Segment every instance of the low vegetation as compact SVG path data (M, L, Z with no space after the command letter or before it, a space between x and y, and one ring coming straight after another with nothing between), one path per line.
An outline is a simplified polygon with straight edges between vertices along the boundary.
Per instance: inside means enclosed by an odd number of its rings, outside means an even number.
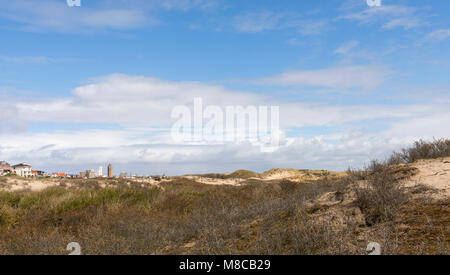
M39 192L0 192L0 254L67 254L66 245L74 241L80 243L83 254L347 254L364 254L368 241L378 241L383 245L383 254L448 254L450 241L449 201L419 201L412 199L411 192L402 185L403 181L416 172L408 166L374 161L365 170L349 171L347 177L329 177L325 174L318 180L301 183L285 180L266 182L261 181L249 182L240 186L207 185L183 178L175 178L153 186L127 180L82 180L77 187L67 187L66 180L62 180L60 186L49 188ZM403 154L416 158L416 150L406 149ZM416 149L424 156L429 156L425 149ZM246 176L253 177L248 173L241 172ZM429 146L421 143L420 148Z
M246 170L237 170L229 175L230 178L241 178L245 179L254 178L260 178L260 175L257 173L252 171Z
M372 225L378 223L391 221L394 219L400 208L408 199L407 193L402 183L402 178L399 179L397 172L396 167L392 166L376 161L372 161L371 165L363 171L360 171L360 180L354 181L357 186L355 187L356 195L356 203L361 210L365 215L367 225Z
M237 187L223 186L211 186L183 180L178 180L155 187L140 187L118 186L114 188L68 189L60 187L53 187L40 192L18 193L0 192L0 254L57 254L64 253L65 244L74 241L81 243L85 254L166 254L189 253L220 254L249 254L325 253L322 237L332 238L333 232L309 219L302 204L324 192L333 191L340 187L340 183L320 182L314 185L306 184L292 184L286 189L288 183L272 184L256 184ZM188 250L183 246L195 241L196 246ZM310 230L316 230L320 236L309 235ZM283 223L293 223L296 227L284 227Z

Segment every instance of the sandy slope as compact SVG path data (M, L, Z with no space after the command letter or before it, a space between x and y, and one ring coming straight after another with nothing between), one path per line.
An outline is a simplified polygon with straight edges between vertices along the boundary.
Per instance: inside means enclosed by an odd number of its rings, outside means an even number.
M412 164L413 167L417 168L419 172L409 180L407 181L406 186L411 187L419 185L424 185L432 188L436 190L436 197L441 198L450 197L450 157L445 158L425 160L420 160Z
M234 177L230 178L217 178L199 175L188 175L180 177L186 179L193 180L200 183L214 185L228 185L237 186L249 180L264 181L269 182L278 181L286 179L295 182L303 182L313 180L317 180L326 176L339 177L343 176L347 173L343 172L334 172L322 170L307 170L287 169L275 168L260 174L255 173L257 177L243 178ZM230 175L239 174L235 172L230 174L221 174L225 176ZM247 171L253 173L255 172Z
M199 183L207 184L212 185L228 185L237 186L241 184L246 179L237 179L233 178L227 179L223 179L211 178L199 176L185 176L184 178L195 181Z
M304 175L304 173L294 169L272 169L262 174L262 178L265 180L274 180L290 178L297 177Z

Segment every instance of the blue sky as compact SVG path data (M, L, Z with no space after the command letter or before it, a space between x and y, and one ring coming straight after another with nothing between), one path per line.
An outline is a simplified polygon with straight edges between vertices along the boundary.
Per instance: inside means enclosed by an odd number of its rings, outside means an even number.
M82 7L68 7L65 0L13 1L0 0L0 96L0 158L13 162L28 162L41 170L74 172L113 162L119 170L152 173L178 174L198 172L224 172L242 168L260 171L274 167L319 168L341 170L351 166L361 166L371 158L381 158L419 138L449 137L450 39L450 4L444 0L383 0L380 7L370 7L365 0L266 1L186 0L108 0L82 0ZM175 144L170 140L169 129L174 121L169 114L175 105L190 105L198 95L208 104L223 105L279 105L281 114L281 125L286 143L276 152L267 154L248 144L201 145Z

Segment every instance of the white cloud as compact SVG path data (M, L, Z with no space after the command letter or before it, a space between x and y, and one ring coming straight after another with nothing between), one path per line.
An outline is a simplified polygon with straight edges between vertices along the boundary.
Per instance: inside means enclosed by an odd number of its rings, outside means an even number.
M382 28L387 29L393 29L399 27L406 29L409 29L422 26L428 24L419 13L419 9L410 7L397 5L383 5L378 7L365 7L362 11L352 12L346 14L337 18L340 19L344 19L358 22L362 24L374 24L380 22L382 23Z
M280 14L276 14L271 12L265 11L266 12L252 13L248 13L239 15L234 18L233 24L236 29L241 32L258 32L267 30L271 30L279 28L280 20L286 15Z
M155 6L158 6L168 10L180 10L187 11L193 9L207 10L210 9L217 7L219 5L219 1L213 0L159 0L155 1L152 1Z
M280 101L260 94L235 91L219 86L195 82L174 82L145 77L112 75L92 80L89 84L73 89L73 95L68 98L32 100L27 103L1 102L10 109L2 108L0 121L14 121L39 122L43 129L30 132L0 131L0 156L12 162L26 161L41 169L58 170L64 169L73 172L112 162L121 169L144 173L160 173L177 174L198 172L229 171L240 168L259 170L277 167L345 169L349 166L358 166L372 158L380 158L418 138L427 137L432 133L437 137L450 136L450 129L441 126L450 124L450 113L445 103L433 103L417 105L356 105L320 104ZM170 110L177 105L192 105L193 97L202 96L205 105L279 105L282 131L294 130L297 134L282 138L280 150L270 153L261 152L259 147L246 142L237 143L211 144L175 143L170 136L170 128L173 121L170 117ZM78 129L61 131L45 130L45 124L53 121L95 123L119 123L117 127L111 129L99 126L94 130ZM307 139L303 133L304 127L333 127L333 133L317 133ZM377 130L370 127L372 121L383 121L383 127Z
M196 9L202 11L207 11L220 6L220 0L155 0L149 1L137 0L119 1L97 0L87 4L82 2L81 7L69 7L64 0L16 0L12 1L6 0L0 0L0 18L17 23L19 25L18 29L26 31L41 32L80 33L87 34L95 32L111 30L122 30L133 29L163 24L163 22L156 17L160 12L181 11L185 12Z
M297 27L298 31L303 35L308 36L315 35L319 35L328 30L329 29L329 25L327 21L325 20L307 20L299 23Z
M371 89L377 87L384 81L388 74L386 70L380 67L374 66L349 66L345 67L338 67L319 70L301 71L292 71L277 75L260 79L257 82L262 84L288 86L311 86L337 88L354 88Z
M386 119L396 120L399 119L406 119L417 116L426 114L432 111L434 107L427 105L398 105L394 106L372 105L350 105L350 106L335 104L287 103L280 106L281 110L281 114L282 126L289 128L309 126L341 126L352 122L353 128L367 120Z
M327 20L313 20L304 18L301 14L294 12L279 12L277 13L269 11L263 11L261 12L249 12L238 15L234 17L232 24L236 31L242 32L253 33L273 30L292 29L296 30L301 34L306 36L311 35L319 35L329 28Z
M22 63L41 64L46 64L50 62L52 60L48 57L42 56L0 56L0 61L6 62L9 63Z
M426 113L429 109L420 105L397 106L395 110L390 107L375 105L361 105L353 106L320 104L316 103L288 102L281 100L276 100L268 95L246 92L233 91L220 86L196 82L180 82L166 81L149 77L131 76L117 74L91 80L92 83L75 88L70 97L55 99L37 99L27 102L18 102L13 105L17 110L17 118L24 121L37 122L47 121L62 122L95 123L117 123L127 128L140 126L151 127L170 127L174 121L171 117L172 109L176 106L183 105L192 108L195 97L202 97L204 106L215 105L224 108L228 106L280 106L281 126L285 128L307 126L313 126L336 125L359 120L391 117L400 118L407 117L411 113ZM330 69L324 72L318 71L308 72L296 79L293 84L343 86L347 87L368 86L374 83L363 81L363 75L353 73L364 68L353 68L349 70L340 70ZM343 75L352 74L349 81L343 79ZM292 82L282 83L287 85Z
M336 49L334 53L345 55L347 54L353 49L358 46L359 46L360 42L355 40L352 40L342 45L337 49Z
M44 56L14 56L0 55L0 61L7 63L18 64L34 64L43 65L51 63L65 62L78 61L83 61L83 59L71 58L56 58Z
M346 170L349 166L360 167L373 158L383 159L393 151L409 145L415 140L422 138L432 139L429 133L439 134L445 137L450 135L449 130L441 126L450 122L448 113L444 116L431 117L433 123L421 129L415 125L416 119L411 119L390 125L389 129L373 133L359 130L343 131L328 135L321 135L310 138L299 136L290 139L291 142L283 144L278 151L271 153L262 153L259 148L247 143L229 143L222 145L177 145L168 143L163 137L153 140L129 131L86 131L36 134L16 134L12 136L0 136L0 153L2 157L13 162L25 161L33 164L35 168L53 171L69 171L73 173L111 163L118 167L117 171L131 171L150 174L154 173L181 174L203 172L226 172L238 169L250 169L261 171L275 167ZM396 126L408 125L397 130Z
M450 29L439 29L441 30L436 30L427 35L426 40L429 41L442 41L447 39L450 38Z
M138 9L133 10L124 8L109 8L97 9L84 6L77 8L68 7L65 1L44 0L38 1L23 0L9 1L1 0L0 4L2 8L0 11L0 18L16 22L21 24L23 30L40 32L49 30L59 32L68 32L87 33L100 30L111 30L137 28L142 26L158 24L158 20L155 19Z
M45 120L54 121L99 122L114 122L128 124L138 124L153 125L170 124L172 108L178 105L184 105L191 106L195 97L202 97L205 104L230 105L257 105L262 102L262 96L252 94L240 93L218 86L196 82L171 82L148 77L130 76L118 74L92 80L91 84L79 87L73 90L73 97L40 101L39 100L29 103L21 103L16 106L24 120L39 121Z

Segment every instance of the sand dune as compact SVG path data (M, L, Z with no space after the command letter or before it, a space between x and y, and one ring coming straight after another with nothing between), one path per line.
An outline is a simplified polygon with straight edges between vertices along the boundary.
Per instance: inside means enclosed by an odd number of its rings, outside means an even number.
M317 180L323 177L328 176L337 177L344 176L346 172L333 172L322 170L315 171L311 170L283 169L275 168L260 174L252 172L257 176L240 178L238 177L212 177L206 175L182 176L181 178L192 180L200 183L214 185L228 185L235 186L240 185L250 180L267 181L265 182L277 181L285 179L296 182L312 180ZM426 186L435 190L436 195L440 198L445 197L450 197L450 157L438 159L420 160L409 165L418 169L418 172L406 182L406 187L412 187L420 185ZM24 190L35 191L39 191L46 188L59 185L58 180L45 180L23 179L16 177L4 177L0 186L0 191L20 191ZM150 182L145 181L148 183L158 185L159 182L154 181ZM234 174L221 174L227 176ZM241 173L234 173L237 175L243 174ZM135 180L137 183L141 180ZM69 185L77 184L75 182Z
M418 169L418 173L409 180L407 181L406 186L411 187L419 185L423 185L434 189L436 192L435 196L438 198L450 197L450 157L445 158L424 160L420 160L410 165Z

